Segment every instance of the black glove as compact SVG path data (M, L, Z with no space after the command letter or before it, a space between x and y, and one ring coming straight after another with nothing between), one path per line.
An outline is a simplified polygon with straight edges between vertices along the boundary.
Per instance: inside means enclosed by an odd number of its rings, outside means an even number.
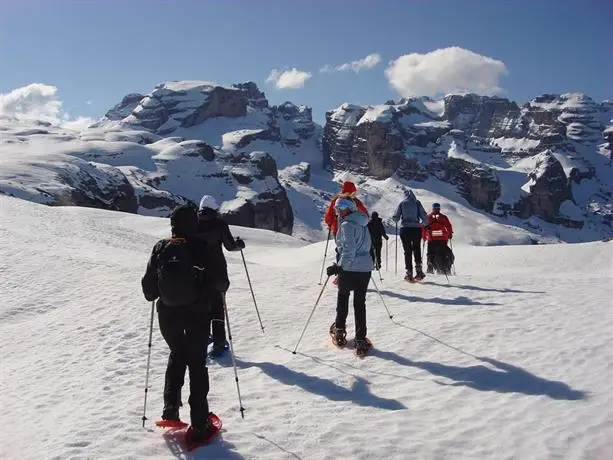
M336 264L330 265L332 266L327 267L327 276L331 276L338 275L342 273L342 267Z
M387 235L385 235L383 236L385 240L389 240L389 236Z
M241 250L245 248L245 242L241 239L238 237L236 237L236 240L235 240L237 248Z

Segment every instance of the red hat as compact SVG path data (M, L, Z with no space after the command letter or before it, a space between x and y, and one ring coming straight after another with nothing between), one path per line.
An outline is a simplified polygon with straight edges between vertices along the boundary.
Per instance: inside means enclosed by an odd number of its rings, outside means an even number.
M349 194L358 192L357 191L357 189L354 183L349 181L347 181L343 183L341 192L344 193Z

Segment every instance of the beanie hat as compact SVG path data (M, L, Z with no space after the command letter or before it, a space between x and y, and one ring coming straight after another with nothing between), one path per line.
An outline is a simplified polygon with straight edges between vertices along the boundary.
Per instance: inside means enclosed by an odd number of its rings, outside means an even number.
M438 203L434 203L432 206L432 209L440 209L441 207L442 206Z
M198 217L194 208L189 205L183 205L174 209L170 217L171 229L172 235L178 237L185 237L193 234L197 232L198 224Z
M357 189L354 183L349 181L345 181L342 186L341 192L347 194L357 193Z
M205 195L200 199L199 211L202 211L204 209L211 209L216 211L220 208L214 197L210 195Z

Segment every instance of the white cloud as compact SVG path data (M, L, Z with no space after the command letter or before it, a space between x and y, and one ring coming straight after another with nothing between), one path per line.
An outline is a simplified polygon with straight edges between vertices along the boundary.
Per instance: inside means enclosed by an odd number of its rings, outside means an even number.
M385 72L391 87L404 97L413 96L434 96L442 93L461 92L473 92L478 94L489 95L503 92L499 82L500 77L509 73L503 62L459 47L450 47L436 50L425 54L414 53L401 56L395 60L390 62Z
M95 120L85 117L79 117L75 119L71 119L68 114L63 111L63 102L57 98L57 89L55 86L38 83L34 83L14 90L8 93L0 93L0 115L3 115L20 119L28 119L46 121L73 129L82 129Z
M268 83L274 82L277 89L296 89L303 88L308 80L312 77L312 73L292 68L291 70L281 71L277 69L272 70L266 81Z
M377 53L373 53L361 59L335 66L326 65L319 70L323 73L338 71L353 71L357 73L363 69L370 69L374 67L379 64L381 60L381 56Z

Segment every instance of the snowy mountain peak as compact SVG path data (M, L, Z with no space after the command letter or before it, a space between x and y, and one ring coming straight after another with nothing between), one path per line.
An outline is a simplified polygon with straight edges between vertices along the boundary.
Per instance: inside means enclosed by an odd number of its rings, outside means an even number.
M609 166L613 153L613 107L607 103L597 103L582 93L539 96L521 107L515 102L502 97L467 94L448 94L441 102L425 98L409 98L393 103L364 107L345 104L328 113L322 144L325 158L334 170L351 171L378 179L395 178L422 182L432 178L452 184L463 198L475 207L508 219L538 217L544 221L576 228L586 226L605 235L613 234L613 175ZM528 221L515 221L520 225L536 226ZM571 213L574 219L566 218Z

